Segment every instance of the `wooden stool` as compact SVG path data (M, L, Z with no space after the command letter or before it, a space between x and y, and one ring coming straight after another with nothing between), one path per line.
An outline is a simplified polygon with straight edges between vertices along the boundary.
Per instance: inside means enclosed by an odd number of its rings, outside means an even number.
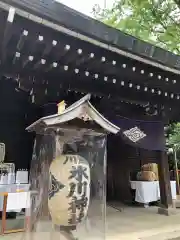
M0 192L0 196L3 196L3 202L2 219L2 223L1 228L0 235L14 233L22 232L26 230L28 227L30 223L30 213L29 208L26 209L25 214L24 228L20 229L16 229L8 230L6 232L6 216L8 200L8 195L11 193L5 192L1 193ZM17 190L16 193L25 192L22 190Z

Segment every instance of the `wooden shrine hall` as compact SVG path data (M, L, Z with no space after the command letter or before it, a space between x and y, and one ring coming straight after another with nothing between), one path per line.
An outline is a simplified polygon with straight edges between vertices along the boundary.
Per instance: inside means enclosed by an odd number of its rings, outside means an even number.
M149 134L153 133L157 135L160 131L163 137L159 139L161 147L156 146L150 149L146 141L146 147L142 147L134 142L133 147L127 144L123 145L122 140L117 140L117 137L110 139L110 153L108 157L108 166L113 166L111 158L116 159L114 174L117 182L116 191L123 192L124 195L120 194L119 199L128 199L128 174L124 174L128 168L138 169L142 163L158 162L161 203L160 213L168 214L172 212L172 196L170 186L168 159L165 150L164 126L171 122L180 120L180 111L179 107L180 99L180 57L174 54L125 34L104 24L79 13L61 4L51 0L22 0L2 0L0 4L0 60L0 72L1 76L0 85L0 106L1 116L0 141L5 141L8 149L7 158L13 158L20 166L31 159L33 136L27 137L28 133L24 133L25 127L43 114L43 107L64 100L69 104L88 93L92 93L92 100L97 109L111 120L121 117L129 119L137 119L143 123L155 122L157 127L151 127ZM16 139L16 143L9 140L13 133ZM13 128L18 129L22 137L14 132ZM9 116L13 116L14 122L7 121ZM163 127L157 131L160 122ZM126 147L126 155L122 152ZM128 153L131 153L127 162ZM19 124L19 129L15 123ZM7 136L9 131L9 139Z

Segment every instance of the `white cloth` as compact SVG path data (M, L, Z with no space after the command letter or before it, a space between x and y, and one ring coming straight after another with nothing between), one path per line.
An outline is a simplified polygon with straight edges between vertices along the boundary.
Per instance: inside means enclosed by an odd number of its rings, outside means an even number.
M11 184L15 184L15 173L8 173L8 184L13 185Z
M151 182L145 181L147 182L139 181L132 181L131 184L131 188L136 190L135 199L135 201L140 203L147 204L151 202L158 201L160 198L160 194L159 181L149 181ZM176 183L175 181L171 181L171 185L172 199L175 200L176 198Z
M29 201L29 200L22 200L24 195L24 199L25 199L26 195L22 193L27 192L28 192L30 185L28 184L13 184L11 185L0 185L0 192L6 192L10 193L8 194L7 211L7 212L10 211L20 212L22 208L26 208L24 206L24 202ZM3 201L4 197L2 196L0 196L0 211L4 210L3 209ZM21 198L22 203L21 205L16 201L19 196L19 201ZM14 206L12 210L12 204L14 200ZM8 203L10 207L9 206L9 211L8 208ZM24 191L22 192L17 192L19 191ZM21 193L23 194L20 194ZM16 194L18 195L15 195Z
M27 209L25 208L30 208L30 192L17 192L15 193L10 193L8 194L7 207L6 211L9 212L9 211L13 211L17 212L19 208L20 210L24 208Z
M4 185L8 184L8 175L6 173L5 175L1 175L0 180L0 184Z
M16 174L16 184L27 184L28 182L28 171L23 170L21 171L17 171Z

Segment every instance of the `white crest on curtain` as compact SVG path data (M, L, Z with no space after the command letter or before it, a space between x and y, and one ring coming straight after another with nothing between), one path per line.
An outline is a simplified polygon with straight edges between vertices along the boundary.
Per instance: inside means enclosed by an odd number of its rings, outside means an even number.
M124 135L130 139L128 140L130 140L135 143L144 138L145 136L146 138L146 134L137 127L133 127L135 128L132 128L123 132Z

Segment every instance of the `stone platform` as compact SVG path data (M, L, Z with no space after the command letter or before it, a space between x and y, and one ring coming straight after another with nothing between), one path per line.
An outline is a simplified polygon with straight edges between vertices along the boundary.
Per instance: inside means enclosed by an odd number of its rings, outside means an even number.
M118 206L118 202L115 209L111 207L107 207L107 223L106 240L121 240L119 239L126 240L169 240L171 239L178 240L178 237L180 237L180 209L178 210L176 215L168 216L161 215L157 214L159 208L155 207L144 208L142 207L129 207L120 205L119 209L122 211L117 210ZM55 233L54 238L50 237L50 229L48 229L48 223L43 231L38 237L37 233L37 239L50 240L48 239L54 240L52 239L59 240L64 240L63 238L59 238ZM0 237L1 240L35 240L32 238L24 238L25 235L23 233L19 234L12 234L1 236ZM89 231L98 229L98 226L94 226L93 223L89 222ZM102 238L98 240L105 240Z

